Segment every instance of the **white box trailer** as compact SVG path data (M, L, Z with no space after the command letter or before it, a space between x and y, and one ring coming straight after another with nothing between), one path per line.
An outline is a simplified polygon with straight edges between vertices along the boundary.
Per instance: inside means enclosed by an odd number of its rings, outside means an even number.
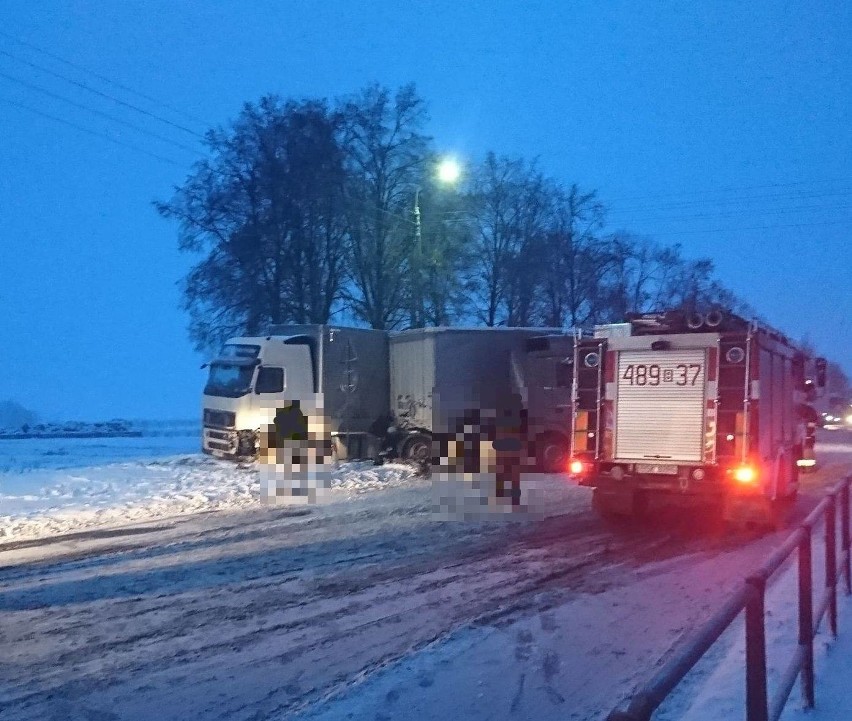
M537 452L540 462L550 459L553 463L549 470L563 470L568 453L567 441L570 416L564 413L546 424L539 416L549 415L543 393L548 393L548 401L556 390L547 384L543 368L559 361L550 357L533 360L534 350L551 344L531 341L546 341L550 334L562 334L559 328L464 328L438 327L397 332L390 335L391 413L403 432L398 434L396 452L402 457L424 457L433 434L451 431L462 418L483 414L498 414L511 407L523 407L530 413L532 440L541 439ZM546 451L558 448L558 458ZM571 341L570 336L560 335L560 339ZM550 427L559 426L561 434Z

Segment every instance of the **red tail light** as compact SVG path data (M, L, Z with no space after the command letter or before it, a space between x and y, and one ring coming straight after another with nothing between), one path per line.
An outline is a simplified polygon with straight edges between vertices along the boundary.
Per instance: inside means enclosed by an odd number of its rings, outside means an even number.
M576 476L578 475L582 475L585 470L585 464L580 460L575 459L570 461L569 466L569 473Z
M758 473L755 467L748 465L742 465L733 469L732 476L737 483L747 486L756 484L758 478Z

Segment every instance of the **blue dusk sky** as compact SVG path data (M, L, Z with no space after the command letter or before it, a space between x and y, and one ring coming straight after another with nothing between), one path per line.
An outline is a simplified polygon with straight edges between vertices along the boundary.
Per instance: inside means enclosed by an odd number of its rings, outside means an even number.
M682 245L687 257L712 256L720 279L788 335L807 338L851 373L852 299L852 116L852 5L848 2L619 2L540 1L436 2L112 0L1 0L0 9L0 325L5 352L0 377L0 399L13 398L46 418L189 417L197 415L204 373L187 337L177 284L195 260L177 251L176 227L157 216L150 201L168 198L202 151L195 134L234 118L243 102L267 95L335 98L375 81L393 87L413 81L429 104L436 147L474 162L488 152L538 158L542 169L559 180L595 189L610 209L609 225ZM63 62L72 63L157 100L153 103ZM168 125L103 96L111 96L170 120ZM124 119L121 124L56 97Z

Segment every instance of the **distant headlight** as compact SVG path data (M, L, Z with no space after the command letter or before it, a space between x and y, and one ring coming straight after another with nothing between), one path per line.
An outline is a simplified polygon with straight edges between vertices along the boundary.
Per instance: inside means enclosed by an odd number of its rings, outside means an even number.
M845 421L847 424L852 425L852 414L850 414L846 416Z

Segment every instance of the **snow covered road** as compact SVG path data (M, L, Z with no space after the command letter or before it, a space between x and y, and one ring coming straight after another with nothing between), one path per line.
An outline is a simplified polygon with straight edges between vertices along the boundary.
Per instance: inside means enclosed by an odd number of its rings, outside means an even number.
M405 660L444 641L497 644L487 667L511 670L511 684L539 663L540 634L563 638L549 664L568 670L579 664L583 675L553 671L547 699L583 699L586 717L637 675L637 657L650 665L728 589L742 564L759 558L768 539L741 548L742 539L696 537L684 528L673 533L650 530L614 534L589 513L587 493L555 479L549 505L558 512L546 519L497 519L466 523L435 521L430 511L428 484L422 483L312 508L262 509L177 517L109 532L93 531L46 545L12 544L0 553L0 640L5 651L0 666L0 719L149 718L155 708L159 718L206 719L272 718L333 711L332 696L345 706L356 685ZM705 561L692 586L682 569L697 567ZM517 623L546 625L523 634ZM565 714L560 702L550 705L555 718ZM618 615L608 613L613 604L623 606ZM597 679L591 690L584 679Z
M539 516L499 516L476 521L439 521L432 515L430 484L389 468L384 479L365 466L342 473L329 503L308 507L223 506L215 511L161 515L114 527L90 526L59 537L12 536L0 549L0 719L201 719L491 718L594 719L602 717L687 633L710 614L727 592L781 540L783 533L756 538L728 535L699 518L664 517L649 527L613 530L590 513L589 492L555 476L541 478L531 500ZM810 482L815 495L825 479L816 474ZM803 515L814 501L806 496L797 511ZM198 474L208 459L190 457ZM230 474L252 473L231 465Z

